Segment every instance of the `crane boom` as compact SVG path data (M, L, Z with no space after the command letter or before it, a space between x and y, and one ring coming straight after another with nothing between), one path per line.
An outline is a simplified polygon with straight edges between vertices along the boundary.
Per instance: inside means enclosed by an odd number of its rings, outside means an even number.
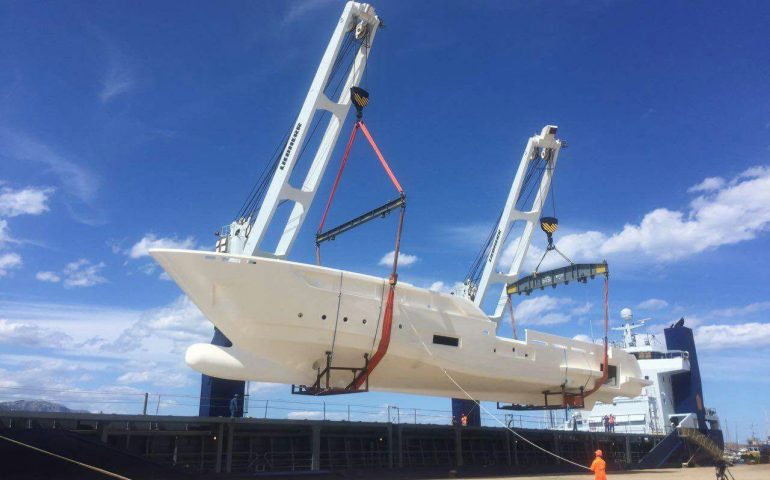
M282 258L287 256L303 223L314 198L351 105L350 88L359 84L366 66L367 57L377 30L381 23L372 5L350 1L346 5L326 49L301 109L282 152L261 206L255 218L239 218L224 229L217 244L216 251L243 255ZM322 138L301 186L295 187L289 182L314 117L320 111L329 111L331 115ZM339 97L333 101L324 93L338 59L343 41L349 32L360 42ZM280 204L293 201L293 207L274 251L265 251L261 246L268 228Z
M516 281L530 245L532 233L539 220L549 191L554 170L563 142L556 138L557 126L547 125L542 130L540 134L532 136L527 144L492 241L489 251L486 256L483 272L478 285L470 285L467 292L477 306L481 307L491 284L503 284L498 303L492 316L493 320L501 318L507 299L506 284ZM526 224L507 274L498 272L496 268L499 258L507 237L515 221L525 221ZM522 205L523 210L517 208L530 164L539 159L544 162L544 171L536 194L530 206Z

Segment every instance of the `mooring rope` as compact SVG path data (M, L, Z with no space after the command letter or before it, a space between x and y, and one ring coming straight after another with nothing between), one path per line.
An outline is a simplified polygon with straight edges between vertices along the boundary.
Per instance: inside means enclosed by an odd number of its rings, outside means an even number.
M41 453L75 464L88 469L108 476L114 478L122 480L132 480L129 478L91 465L89 465L51 452L14 440L1 435L0 434L0 439L5 440L11 443L28 448Z
M440 365L436 365L453 384L466 396L472 401L476 402L483 411L494 419L501 426L522 440L545 453L565 462L573 465L585 470L592 471L589 467L580 464L563 457L538 445L517 432L501 421L480 402L473 398L451 375L447 370ZM412 332L430 357L434 357L432 351L422 339L409 319L406 318Z

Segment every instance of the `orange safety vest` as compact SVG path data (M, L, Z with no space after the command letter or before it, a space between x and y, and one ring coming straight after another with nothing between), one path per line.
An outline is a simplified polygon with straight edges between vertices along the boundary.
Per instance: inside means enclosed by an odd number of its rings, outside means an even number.
M589 469L595 473L595 480L607 480L606 471L606 464L604 460L600 457L596 457L593 461Z

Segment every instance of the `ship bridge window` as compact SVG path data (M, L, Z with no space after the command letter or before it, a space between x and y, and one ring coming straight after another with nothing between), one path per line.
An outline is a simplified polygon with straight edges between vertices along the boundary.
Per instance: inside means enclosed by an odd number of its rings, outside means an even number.
M440 335L435 335L434 333L433 340L433 344L443 345L447 346L458 347L459 345L459 338Z

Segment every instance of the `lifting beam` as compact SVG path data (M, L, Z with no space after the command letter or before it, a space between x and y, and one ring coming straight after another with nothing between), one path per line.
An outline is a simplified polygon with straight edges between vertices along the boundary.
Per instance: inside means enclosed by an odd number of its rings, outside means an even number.
M576 281L580 283L585 283L590 279L594 279L596 275L608 275L608 266L606 262L601 263L583 264L574 264L544 272L536 273L522 278L514 282L507 284L506 291L508 295L516 294L520 295L523 293L528 296L533 290L540 289L544 289L547 285L554 288L560 284L568 284L572 281Z

